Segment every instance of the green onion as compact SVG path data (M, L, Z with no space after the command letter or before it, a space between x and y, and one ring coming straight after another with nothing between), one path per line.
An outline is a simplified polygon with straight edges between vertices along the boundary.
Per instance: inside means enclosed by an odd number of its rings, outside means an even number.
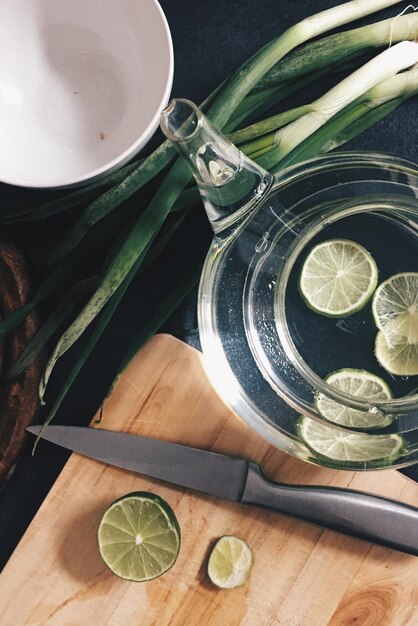
M133 266L131 272L126 276L125 280L114 294L107 304L103 312L98 318L97 322L71 371L60 391L44 423L42 428L35 441L33 452L35 451L38 442L43 430L50 422L56 414L71 386L106 328L108 323L115 311L135 275L136 268ZM40 389L40 395L41 403L43 403L44 387L43 380L41 380Z
M173 167L163 181L159 189L151 202L136 222L126 238L119 251L109 265L100 285L83 309L58 342L47 364L40 387L40 395L42 399L51 372L56 362L73 344L80 336L126 279L135 266L135 274L151 245L179 194L178 188L184 188L190 177L189 171L186 164L178 158Z
M406 100L406 98L399 98L391 100L372 109L358 105L352 109L350 124L348 114L344 122L342 120L343 116L335 121L340 123L334 125L334 138L330 139L322 145L320 149L315 151L312 155L329 152L335 148L344 144L351 140L385 117ZM289 165L295 156L289 155ZM329 137L330 126L326 133ZM309 153L306 145L305 154ZM318 134L317 139L319 139L321 135ZM322 134L322 141L325 135Z
M418 15L416 13L387 20L358 29L334 35L309 44L300 51L295 51L287 63L281 62L276 67L276 71L283 81L287 79L289 69L296 77L304 67L307 72L316 72L318 65L321 67L332 59L336 59L341 63L355 46L381 46L405 40L413 40L418 38ZM298 107L271 117L233 133L229 138L234 144L239 144L277 129L297 119L314 108L315 104ZM259 96L273 94L277 88L271 87L260 92ZM292 57L296 58L292 64ZM248 145L248 150L253 149ZM254 98L257 94L250 96Z
M368 92L363 115L339 132L322 146L320 152L327 152L337 148L348 142L359 134L379 121L403 102L410 97L418 94L418 67L401 73L377 85Z
M337 114L293 150L272 169L273 173L294 164L312 157L322 152L329 151L353 138L378 121L393 110L406 99L418 93L418 69L414 68L384 81L374 87L362 97L356 100Z
M247 95L234 112L230 120L224 128L224 132L228 134L248 119L258 117L271 109L285 99L305 89L310 85L318 80L328 72L325 68L324 70L316 72L293 81L289 81L280 85L264 89L256 92L251 92L248 96Z
M322 68L326 68L329 72L334 65L340 66L342 60L357 59L370 49L389 46L402 41L416 39L418 35L418 14L410 13L340 33L328 36L306 45L302 48L293 52L287 57L285 62L281 61L272 68L257 84L257 89L264 89L317 71Z
M231 134L229 138L233 143L238 145L252 137L261 138L263 140L262 136L273 130L276 130L298 119L312 110L312 104L306 104L283 112L235 132ZM260 146L259 139L255 139L251 142L245 143L241 149L248 154L256 149ZM272 146L275 142L275 134L270 136Z
M337 85L313 103L310 112L276 132L275 147L259 159L259 164L266 169L271 169L295 148L319 128L334 115L379 82L388 77L393 76L398 72L411 66L418 62L418 43L407 41L395 45L377 56Z
M372 124L373 117L371 110L382 104L386 104L391 100L397 100L397 104L393 108L399 105L399 99L402 101L417 93L417 69L413 68L382 81L354 101L355 106L348 108L343 108L341 112L335 115L336 121L331 120L325 124L326 128L323 134L316 132L302 142L300 150L296 147L290 154L297 155L297 161L301 160L300 155L303 154L305 159L321 152L332 150L345 143L362 132L360 123L352 128L355 114L356 119L370 112L368 125L365 125L365 129ZM275 147L277 140L276 132L270 133L257 137L261 131L270 126L270 121L274 119L274 126L281 127L291 120L301 118L303 113L315 110L316 102L287 111L244 129L246 137L256 136L257 138L240 146L241 150L256 160L263 154L269 153ZM335 132L339 132L349 125L352 130L342 142L335 137ZM284 164L297 162L285 157L270 169L274 172L279 170ZM328 148L323 145L323 137L328 137ZM347 110L351 111L345 124L344 115ZM379 115L384 117L382 108ZM389 111L390 107L386 106L384 110Z
M291 51L303 43L328 31L356 20L393 5L398 4L400 0L353 0L306 18L286 31L284 34L265 46L238 70L226 84L220 95L209 109L208 116L221 130L238 105L260 79L280 60Z

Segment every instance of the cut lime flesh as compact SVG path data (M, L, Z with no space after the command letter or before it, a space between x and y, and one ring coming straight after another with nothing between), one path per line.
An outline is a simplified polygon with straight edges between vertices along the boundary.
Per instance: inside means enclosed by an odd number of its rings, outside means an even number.
M391 399L392 395L390 388L382 379L367 371L347 368L330 374L324 381L344 393L361 398L371 403ZM355 428L382 428L389 425L392 421L392 416L385 416L380 413L366 412L350 408L320 393L314 402L317 410L325 419L343 426Z
M342 317L350 315L362 309L371 297L377 285L378 277L378 270L375 261L367 250L355 242L343 239L335 239L323 242L312 249L304 263L300 278L300 291L309 307L321 314L332 317Z
M393 344L406 340L409 344L418 344L418 272L408 272L397 274L389 278L378 287L373 298L372 309L376 325L385 335L388 343Z
M212 550L209 558L207 571L210 579L217 587L225 589L232 589L241 586L246 582L253 564L253 556L251 550L245 541L235 536L227 535L220 538L215 545Z
M390 342L382 331L378 331L375 343L375 355L378 361L386 370L392 374L402 376L409 376L418 375L418 343L409 343L406 337L397 337L395 344Z
M340 463L364 463L376 461L393 461L400 456L404 443L403 439L399 434L383 435L344 432L331 426L322 425L307 417L302 416L299 421L299 432L302 439L310 449L319 455Z
M100 554L106 565L118 576L124 579L139 582L147 581L160 576L173 566L177 558L180 546L180 529L174 513L169 505L159 496L146 492L137 492L125 496L111 504L104 514L100 522L98 530L98 540Z

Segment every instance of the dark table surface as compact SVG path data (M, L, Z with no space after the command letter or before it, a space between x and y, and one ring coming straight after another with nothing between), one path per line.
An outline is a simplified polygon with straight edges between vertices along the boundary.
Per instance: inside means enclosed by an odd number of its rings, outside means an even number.
M209 0L205 2L193 0L162 0L161 4L166 14L172 33L175 56L175 70L172 96L186 97L199 102L256 50L303 17L338 4L337 0L257 0ZM63 404L55 421L62 424L87 425L98 408L108 387L122 348L128 346L147 312L141 295L131 290L123 302L114 320ZM0 569L4 566L52 485L68 457L68 452L42 443L33 458L28 447L24 452L13 475L0 494ZM406 103L397 111L349 144L346 148L381 151L418 161L417 101L415 97ZM163 330L171 332L199 348L196 315L196 293L193 292L165 325ZM51 402L67 375L71 361L71 356L63 358L51 382L48 401ZM209 244L211 235L205 220L201 218L200 246ZM24 229L13 234L23 249L33 232ZM397 14L409 3L405 2L378 15L384 17ZM322 89L323 84L309 89L306 95L307 100ZM418 467L406 469L408 475L418 480ZM152 272L147 297L152 302ZM0 198L10 190L0 185ZM164 256L158 263L168 263Z

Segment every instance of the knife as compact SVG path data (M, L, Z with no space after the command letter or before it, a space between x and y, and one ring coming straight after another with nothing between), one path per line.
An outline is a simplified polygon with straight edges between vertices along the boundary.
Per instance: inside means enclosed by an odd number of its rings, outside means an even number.
M31 426L26 429L31 433L60 446L111 465L234 502L262 507L306 521L323 527L418 556L418 508L378 496L353 490L330 487L294 485L271 482L264 477L258 465L240 458L165 441L102 429L70 426L49 426L43 430L41 426Z

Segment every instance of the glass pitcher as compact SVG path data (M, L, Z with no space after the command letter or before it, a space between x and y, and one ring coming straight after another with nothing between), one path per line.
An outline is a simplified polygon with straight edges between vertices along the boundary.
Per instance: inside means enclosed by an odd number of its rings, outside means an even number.
M310 160L272 176L232 145L189 100L173 100L161 115L161 128L188 162L196 180L215 235L201 277L198 302L199 329L206 370L213 385L234 411L253 429L277 447L304 460L341 469L360 470L405 466L418 461L418 371L415 359L416 343L411 342L410 375L398 375L384 368L375 355L378 330L371 300L346 315L330 316L312 309L301 291L301 276L309 255L318 245L344 241L369 253L377 266L376 285L398 274L409 274L413 290L418 283L418 169L415 164L387 155L371 153L339 153ZM410 310L413 325L418 318L418 291L414 293L417 316Z

